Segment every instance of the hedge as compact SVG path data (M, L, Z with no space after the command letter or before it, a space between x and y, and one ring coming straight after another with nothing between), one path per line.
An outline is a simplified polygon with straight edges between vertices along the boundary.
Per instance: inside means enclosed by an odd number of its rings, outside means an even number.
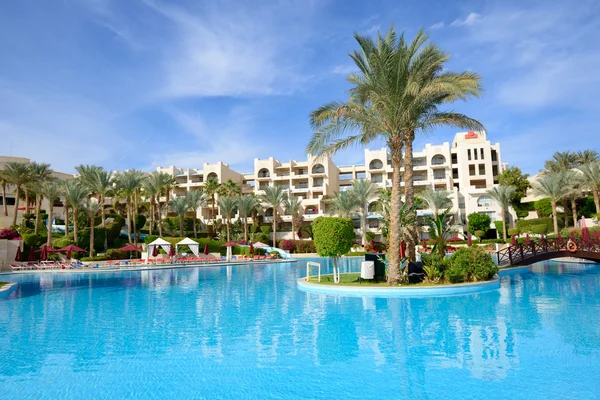
M553 232L554 230L553 219L550 217L546 217L544 218L526 219L522 220L518 220L516 228L522 233L533 233L533 225L539 225L543 224L547 226L547 232ZM562 218L558 218L558 226L561 230L564 226L564 222Z
M310 240L280 240L277 246L283 250L288 251L292 253L315 253L316 251L314 241Z
M502 237L503 233L503 225L502 221L494 221L494 225L497 232L498 237ZM507 227L508 229L508 226Z
M452 283L473 282L490 280L498 272L498 268L494 263L490 254L485 249L478 247L472 247L470 248L463 248L454 253L448 261L449 267L444 271L444 275L448 281Z
M548 230L548 226L545 224L537 224L539 225L535 225L531 226L531 229L532 233L537 234L546 234Z
M581 237L582 233L582 229L580 228L566 228L568 229L563 229L560 233L562 237L569 237L571 236L571 232L573 232L575 237ZM600 227L589 227L588 230L592 239L595 232L600 232Z

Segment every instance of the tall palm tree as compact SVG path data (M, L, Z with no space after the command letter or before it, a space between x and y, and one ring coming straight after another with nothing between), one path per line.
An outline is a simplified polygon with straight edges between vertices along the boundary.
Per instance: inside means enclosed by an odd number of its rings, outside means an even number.
M558 234L557 206L557 202L561 201L564 197L567 191L567 188L565 182L566 175L562 172L549 172L551 173L544 174L537 182L532 185L535 193L538 195L549 198L551 202L554 227L554 233Z
M442 111L438 107L444 104L480 95L480 76L472 72L453 73L444 67L450 56L434 44L426 44L428 38L424 31L419 31L411 43L406 42L403 35L398 37L392 27L385 36L378 34L376 39L354 34L360 49L350 55L360 72L349 75L348 80L352 86L349 92L349 99L345 102L332 102L321 107L311 113L311 123L315 130L307 148L309 154L317 155L325 153L331 154L356 144L364 146L375 140L384 140L390 150L393 169L390 234L388 247L389 261L388 281L396 284L400 279L400 239L401 175L402 151L404 147L404 174L406 205L412 211L414 202L412 145L417 133L425 132L444 125L480 130L484 129L481 123L462 114ZM417 230L416 225L408 228L408 258L414 261ZM342 138L343 134L349 131L350 136Z
M114 177L112 173L101 168L97 168L90 178L90 186L91 192L95 193L99 204L101 205L101 227L106 228L105 215L105 209L104 204L107 196L109 196L113 189L114 183ZM108 247L108 235L104 234L104 251L106 251Z
M6 191L7 185L11 184L10 183L8 176L5 170L6 169L0 169L0 183L2 191L3 207L3 214L4 216L8 216L8 212L6 196Z
M190 209L194 213L193 218L193 226L194 238L197 238L197 210L202 208L206 203L206 196L202 192L194 190L195 191L189 191L187 194L188 205Z
M361 226L362 242L363 248L367 243L366 235L367 231L367 221L368 207L371 201L376 200L380 191L376 184L369 180L363 179L353 181L352 192L357 202L361 219Z
M63 189L65 201L65 208L68 204L72 208L73 216L73 231L74 241L78 243L78 217L81 204L89 195L89 191L80 183L78 179L71 179L69 180L63 181ZM68 211L65 218L66 232L68 234Z
M284 210L290 214L292 218L291 220L292 224L292 234L294 241L296 238L296 219L300 213L302 207L301 203L301 199L295 196L288 196L283 202L283 206Z
M333 215L337 215L341 217L351 218L358 211L359 205L355 196L352 190L345 190L335 194L331 197L330 204L329 213Z
M486 192L486 194L495 200L501 207L502 218L503 232L503 239L506 240L507 239L507 235L506 214L512 198L517 188L513 186L496 186Z
M226 234L227 242L231 241L230 240L230 226L231 218L235 216L237 205L237 199L232 197L220 197L218 201L220 212L226 223Z
M584 182L582 174L576 170L569 170L566 177L567 189L565 196L570 202L573 222L573 226L576 227L577 221L578 220L577 213L577 199L581 198L583 195Z
M98 214L102 207L102 205L98 203L96 199L91 199L93 198L86 197L84 201L81 204L81 206L85 211L88 215L90 222L90 235L89 254L90 258L94 256L94 248L95 218Z
M593 197L597 215L600 215L600 162L597 161L581 165L578 169L582 174L583 178L583 186L592 192Z
M273 220L272 224L273 230L273 247L276 247L276 233L278 214L281 207L284 201L287 197L287 193L280 187L275 187L269 186L264 189L264 194L261 195L260 198L262 202L266 203L273 208Z
M158 222L159 235L163 236L162 211L160 196L164 193L166 199L166 188L172 184L172 176L163 172L154 172L149 175L145 181L146 189L153 193L155 200L151 200L151 206L154 202L154 213L151 208L151 214L156 214L156 219Z
M221 184L218 190L218 194L221 196L232 197L236 197L240 195L241 193L241 188L239 184L230 179L226 182Z
M578 151L575 156L577 166L589 163L594 162L600 161L600 155L596 150L586 149L588 150Z
M254 194L247 195L241 196L237 198L237 205L240 217L242 220L244 228L244 240L248 240L248 224L247 219L252 216L257 207L259 206L260 202Z
M39 233L40 225L41 222L40 215L42 200L42 195L39 190L42 185L51 181L54 180L51 169L49 164L32 162L29 166L36 193L35 200L35 222L34 233L37 234Z
M211 199L211 231L214 235L215 214L215 210L216 202L215 198L218 193L220 185L217 179L209 179L204 183L203 190L205 195Z
M62 196L63 192L62 186L59 182L53 181L55 182L49 182L43 183L40 187L41 194L48 200L48 208L47 231L47 246L52 246L52 227L53 217L54 203Z
M156 197L160 191L156 182L157 178L157 173L151 173L143 183L144 194L148 201L150 205L150 209L149 216L150 214L149 229L149 234L153 235L154 222L156 202Z
M136 193L142 185L145 176L142 171L133 170L129 170L117 174L115 177L115 183L119 189L123 190L126 198L128 226L127 225L129 241L131 240L132 234L132 226L133 228L133 233L134 243L137 244L137 229L136 225L137 215L137 209L132 207Z
M170 205L173 210L177 215L179 220L179 233L180 237L184 237L184 222L185 214L189 209L189 202L187 196L178 196L173 198L169 201Z
M167 175L163 178L164 180L162 190L164 194L165 198L165 215L168 216L169 212L169 202L171 194L172 191L177 187L177 183L174 177L168 174L162 174Z
M441 213L439 212L444 212L453 205L450 198L450 194L445 190L435 191L430 188L425 188L418 196L425 204L429 210L431 210L436 217Z
M545 173L549 172L566 174L573 168L577 165L577 154L571 152L567 150L563 152L555 152L553 155L551 160L546 161L544 165ZM564 226L568 226L568 215L567 211L568 205L568 200L565 196L561 201L562 201L563 210Z
M18 162L9 162L5 164L5 173L8 181L15 186L15 201L12 225L16 225L19 205L19 194L23 186L27 184L30 180L30 171L28 165Z

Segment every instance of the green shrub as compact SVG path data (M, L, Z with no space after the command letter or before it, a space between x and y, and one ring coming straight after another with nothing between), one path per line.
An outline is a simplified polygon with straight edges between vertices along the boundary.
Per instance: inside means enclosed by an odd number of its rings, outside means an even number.
M520 234L520 232L519 228L512 228L508 229L508 235L511 236L516 236Z
M502 237L503 233L503 225L502 221L494 221L494 224L497 234L498 237Z
M453 254L448 261L450 265L445 271L444 275L447 280L452 283L471 282L483 281L491 279L498 272L498 268L494 263L490 254L482 248L478 247L473 247L469 248L462 248Z
M484 235L481 237L485 236L485 233L489 230L491 222L491 218L487 214L479 213L472 213L468 215L468 228L470 232L474 232L479 230L484 232Z
M86 257L81 258L80 262L81 261L83 262L96 261L104 261L108 260L107 256L103 255L102 256Z
M477 238L481 240L481 239L485 236L486 232L482 230L477 230L472 233L477 237Z
M538 216L538 217L542 218L544 217L548 217L552 215L552 209L551 200L548 198L544 198L534 202L534 207L537 212Z
M26 234L22 235L23 240L24 244L31 247L38 248L43 245L46 241L47 239L46 235L36 234L32 233L30 234Z
M106 231L105 228L99 227L94 227L94 247L95 251L104 250L104 236ZM90 228L86 228L78 230L78 241L77 246L89 250L90 244Z
M69 245L76 245L76 242L70 238L68 237L63 237L65 236L62 237L54 240L53 243L53 247L56 248L61 248L65 247Z
M130 251L124 251L117 249L108 249L105 255L106 258L111 260L122 259L129 259L130 255ZM140 254L137 253L139 252L131 252L131 256L135 257Z
M354 237L354 227L353 222L349 218L329 217L317 217L313 223L313 230L314 240L317 252L322 257L339 257L349 252L351 248Z
M260 226L260 232L261 230L262 234L267 235L267 237L268 237L271 231L271 226L267 225L262 225L264 226Z
M268 234L261 233L257 235L257 241L259 241L267 244L270 242L270 238Z
M571 232L573 232L575 237L580 238L582 234L582 229L580 228L566 228L568 229L563 229L560 233L562 237L569 237L571 236ZM600 227L594 226L596 227L589 227L588 230L589 233L592 238L595 232L600 232Z
M547 232L553 232L554 229L553 220L550 216L545 218L539 218L523 220L518 220L516 228L522 233L533 233L533 226L538 225L545 224L547 227ZM560 230L564 227L564 222L562 218L558 218L558 224Z
M296 253L316 253L316 249L315 244L313 240L297 240L295 244L296 249Z
M159 236L157 235L147 235L144 239L144 243L147 244L148 244L159 238Z
M545 224L537 224L539 225L535 225L531 226L531 229L532 233L537 234L546 234L548 230L548 226Z
M367 253L363 251L362 252L360 251L358 252L349 252L349 253L345 255L349 257L359 256L363 256Z

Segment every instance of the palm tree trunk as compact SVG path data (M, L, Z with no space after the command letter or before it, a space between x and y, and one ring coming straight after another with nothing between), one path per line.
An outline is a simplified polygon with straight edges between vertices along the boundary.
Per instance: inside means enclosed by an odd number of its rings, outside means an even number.
M68 221L69 217L69 210L68 203L66 200L64 204L65 212L65 235L63 236L67 237L69 232L69 225Z
M392 159L393 172L392 181L392 189L390 207L390 221L389 234L388 251L387 255L389 262L387 279L389 284L395 284L400 281L401 269L400 249L401 237L400 215L401 201L401 153L401 149L392 149L393 154Z
M127 211L126 209L127 217L127 224L128 242L132 241L131 240L131 223L132 225L131 216L131 207L130 202L131 204L130 197L128 196L126 201L126 205Z
M507 240L507 236L506 217L506 209L503 205L502 209L502 213L503 219L502 217L503 229L503 238L505 242Z
M196 222L197 218L196 212L194 212L193 221L193 226L194 238L197 238L197 220Z
M40 194L38 194L40 193L36 194L36 198L35 217L35 222L34 233L37 235L39 233L40 225L40 220L41 200L42 200Z
M592 191L592 192L597 215L600 216L600 198L599 193L595 190Z
M54 206L52 202L50 200L49 204L49 208L47 224L47 246L51 247L52 243L52 226L53 210Z
M19 202L19 197L20 185L18 185L16 186L15 195L15 201L13 217L12 224L14 227L16 224L18 212Z
M563 211L563 216L564 226L565 228L569 226L568 221L568 215L567 211L568 205L568 201L567 199L563 199L562 201ZM575 224L575 221L574 222Z
M89 253L90 257L93 257L94 255L94 241L95 221L95 216L92 216L90 219L90 246Z
M576 227L577 221L578 220L576 206L576 200L575 198L571 198L570 202L571 202L572 215L573 221L573 226Z
M292 216L292 240L296 240L295 237L296 234L294 233L296 232L295 225L295 218L296 217Z
M227 241L228 243L230 240L230 220L231 219L227 218L226 225Z
M104 245L103 243L104 248L104 252L106 252L108 248L108 236L106 232L105 217L104 201L104 197L99 195L98 198L99 203L101 206L101 219L102 217L101 225L104 230L105 234L104 235Z
M211 196L212 201L211 210L211 235L214 235L215 231L215 196L213 193Z
M405 206L408 209L412 209L414 202L413 170L413 150L414 132L405 132L404 172L405 194ZM410 261L416 261L416 244L418 240L418 236L417 225L406 227L407 237L407 256Z
M157 208L158 221L159 236L162 237L163 235L163 231L161 219L160 220L161 211L160 198L157 205Z
M79 212L78 208L74 207L73 210L74 228L74 240L78 245L78 212Z
M154 215L154 202L152 197L150 200L150 218L149 231L149 235L152 235L153 233Z
M24 189L25 195L25 213L28 213L29 211L29 191L26 185Z
M179 215L179 229L180 237L183 237L183 224L184 218L182 214L180 217Z
M134 216L135 214L134 221L134 227L133 225L134 233L134 243L137 247L138 240L137 229L136 224L138 211L139 209L138 203L139 201L138 196L139 194L137 189L134 193Z
M273 211L273 238L272 243L273 241L273 247L277 247L276 244L276 236L277 228L276 230L277 212L274 206Z
M363 207L363 209L361 212L361 226L362 230L361 234L362 238L362 242L363 248L365 247L367 243L366 232L366 208Z
M2 190L3 208L3 214L4 216L8 216L8 212L6 196L6 182L2 182Z
M551 203L552 207L552 211L554 228L554 234L558 235L558 223L557 208L556 201L552 201Z

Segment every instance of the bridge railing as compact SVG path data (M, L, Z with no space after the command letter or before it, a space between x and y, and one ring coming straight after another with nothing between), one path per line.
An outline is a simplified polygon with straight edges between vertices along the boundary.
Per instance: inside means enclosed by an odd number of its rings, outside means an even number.
M504 249L498 251L497 254L498 265L512 265L520 263L539 254L557 251L566 251L567 243L570 241L574 243L576 247L576 251L593 252L600 252L600 243L597 239L577 238L559 238L545 239L533 240L526 242L518 243L514 245L510 245Z

